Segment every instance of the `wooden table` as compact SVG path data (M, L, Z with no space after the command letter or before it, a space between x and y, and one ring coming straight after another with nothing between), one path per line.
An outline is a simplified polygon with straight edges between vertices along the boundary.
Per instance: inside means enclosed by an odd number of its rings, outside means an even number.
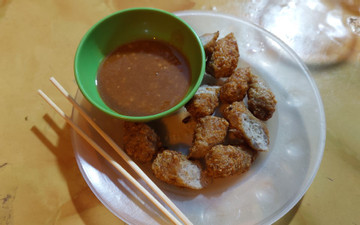
M0 84L1 102L0 133L0 225L79 224L125 224L109 212L97 199L86 184L78 168L73 154L69 126L37 95L36 90L40 88L50 95L66 112L70 113L72 108L60 94L49 83L48 78L53 75L74 95L77 89L73 73L73 60L76 48L82 36L96 21L111 13L124 8L140 6L152 6L170 11L189 10L211 10L234 15L251 21L265 27L285 40L290 46L294 48L308 65L321 93L327 119L327 139L321 166L313 183L301 201L276 224L344 224L353 225L360 224L360 138L360 46L360 36L351 34L350 28L345 21L349 15L359 16L359 10L344 1L337 3L333 1L292 1L282 4L267 0L252 1L210 0L155 0L151 1L143 0L136 1L126 0L81 0L75 1L67 0L33 1L17 0L0 0L0 72L3 80ZM289 33L294 36L285 36L283 30L273 24L287 21L305 30L318 29L318 33ZM303 15L293 21L285 18L295 14ZM310 23L296 24L301 18Z

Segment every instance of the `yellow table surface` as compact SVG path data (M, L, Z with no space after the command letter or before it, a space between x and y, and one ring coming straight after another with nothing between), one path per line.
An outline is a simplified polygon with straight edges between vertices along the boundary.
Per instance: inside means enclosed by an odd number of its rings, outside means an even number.
M138 6L152 6L170 11L189 10L212 10L233 15L250 20L261 25L257 17L270 1L200 0L102 0L47 0L0 0L0 71L1 75L0 90L0 107L0 225L26 225L53 224L59 225L82 224L109 224L116 225L124 223L108 211L93 194L85 182L77 166L73 153L70 137L70 128L37 94L37 89L41 88L67 112L71 113L72 108L49 82L48 78L53 75L71 94L75 94L77 89L73 73L73 60L75 51L82 36L95 22L107 15L120 9ZM320 91L324 105L327 124L327 136L323 159L316 177L309 189L300 202L276 224L344 224L353 225L360 224L360 45L360 36L354 35L343 38L334 37L330 42L318 42L325 45L320 55L314 48L312 53L301 55L307 63ZM343 12L343 23L347 33L350 29L346 23L346 16L359 16L359 8L349 6L350 2L340 1L334 5L336 1L319 1L307 2L309 7L315 4L314 11L326 7L330 10L335 9L334 13ZM299 1L288 0L274 6L295 11ZM319 33L314 33L314 38L323 31L319 25ZM316 39L309 39L309 43L320 41ZM303 15L300 19L306 19L307 15Z

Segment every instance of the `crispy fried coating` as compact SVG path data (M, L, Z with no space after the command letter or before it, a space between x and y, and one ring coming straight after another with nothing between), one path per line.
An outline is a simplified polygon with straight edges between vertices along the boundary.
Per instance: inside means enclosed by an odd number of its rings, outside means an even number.
M200 118L208 115L212 115L219 104L219 97L220 87L218 86L214 86L202 85L198 90L194 96L185 106L185 107L190 114L195 118Z
M276 100L274 95L270 89L261 78L254 74L251 74L250 78L248 93L248 107L255 117L264 121L270 119L275 111L277 101Z
M225 117L230 124L230 127L237 129L242 137L249 146L255 150L260 151L269 151L269 133L267 128L265 124L260 120L255 117L246 107L243 102L234 102L223 110L224 119Z
M123 137L124 143L124 148L128 155L133 158L133 159L142 163L148 162L152 160L158 149L161 145L160 139L153 129L148 126L147 124L143 123L139 123L125 122L124 125L125 131L126 131Z
M254 153L251 152L251 150L238 146L226 145L217 145L212 147L205 157L206 171L207 175L215 178L222 177L226 177L238 173L243 173L249 170L253 160Z
M210 149L215 145L219 144L223 142L226 136L229 123L224 119L219 117L213 116L207 116L200 119L196 125L192 147L190 149L189 158L203 158Z
M250 78L250 69L251 68L248 67L244 68L239 68L235 70L235 71L228 79L223 85L220 90L220 101L223 102L231 103L237 101L242 101L246 95L247 91L248 91L249 87L248 83Z
M226 77L230 76L234 71L237 66L239 58L239 52L237 42L235 37L233 33L229 33L228 35L221 39L216 42L215 47L213 53L210 58L207 62L206 71L210 74L214 76L215 78Z
M204 34L199 37L201 41L204 48L205 52L207 58L210 58L215 48L216 41L219 36L219 31L212 33L208 33Z
M167 183L178 186L183 187L194 189L202 189L208 184L209 180L203 171L199 163L195 161L188 160L186 156L178 152L171 150L166 150L161 153L159 153L155 159L152 164L152 169L156 177L161 180Z

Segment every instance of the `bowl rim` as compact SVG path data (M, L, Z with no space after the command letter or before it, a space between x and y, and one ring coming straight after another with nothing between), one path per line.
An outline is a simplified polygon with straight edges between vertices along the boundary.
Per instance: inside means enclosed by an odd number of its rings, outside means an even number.
M206 61L205 52L202 46L202 43L199 37L193 28L184 20L179 17L173 13L160 9L148 7L135 7L117 11L106 16L101 19L91 26L87 32L83 36L78 46L75 54L74 63L74 73L77 84L81 92L88 101L97 108L102 111L108 114L117 118L129 121L140 122L145 122L158 119L174 113L186 104L193 97L200 86L202 82L205 72L205 63ZM96 28L109 19L119 14L130 12L134 12L135 11L143 11L150 12L150 11L166 15L172 17L184 25L188 29L190 30L200 48L201 58L202 64L200 69L200 73L198 78L192 89L188 92L184 98L174 106L167 110L156 114L144 116L130 116L121 114L115 111L109 107L110 110L104 108L98 104L94 101L87 95L86 88L82 85L81 80L79 74L79 70L77 65L79 64L80 53L89 37L93 33Z

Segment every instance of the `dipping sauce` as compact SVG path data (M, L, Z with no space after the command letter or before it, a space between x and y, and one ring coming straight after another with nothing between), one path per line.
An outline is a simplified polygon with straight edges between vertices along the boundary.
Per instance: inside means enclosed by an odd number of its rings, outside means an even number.
M97 76L97 86L100 96L107 105L118 113L129 116L142 116L153 115L167 110L178 104L186 94L189 88L191 80L191 72L189 64L187 60L183 54L173 46L165 42L156 40L139 40L121 46L107 56L102 63L99 68Z

